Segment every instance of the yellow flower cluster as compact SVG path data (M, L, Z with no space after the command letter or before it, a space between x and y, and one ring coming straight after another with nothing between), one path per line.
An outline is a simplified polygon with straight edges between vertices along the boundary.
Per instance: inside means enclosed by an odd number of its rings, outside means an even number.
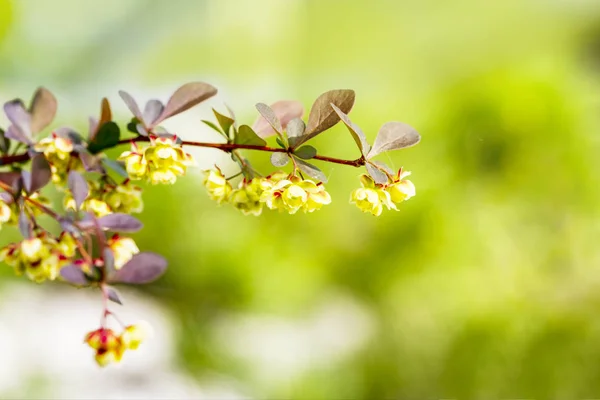
M119 158L125 162L127 172L132 180L146 179L153 184L172 184L176 182L177 177L185 174L187 166L194 165L195 161L190 154L184 152L181 146L177 144L175 139L164 136L158 137L151 137L149 146L145 148L141 149L134 143L132 143L132 150L122 153Z
M0 199L0 229L2 225L2 224L9 223L14 219L18 218L18 213L16 218L13 217L13 211L10 206Z
M354 204L361 210L366 213L370 213L376 216L381 214L384 206L391 210L398 210L397 205L403 201L408 200L416 194L415 186L411 181L404 178L410 175L410 172L403 172L400 170L397 176L391 183L385 184L378 184L374 182L372 178L367 175L361 175L360 179L362 187L354 190L351 195L350 202Z
M139 253L139 249L133 239L125 237L120 237L117 233L109 239L107 243L108 247L112 250L114 259L114 267L118 270L122 268L135 254Z
M87 334L84 341L95 351L95 359L99 366L103 367L111 363L116 363L120 362L126 350L134 350L138 348L141 343L145 340L148 335L148 328L143 324L130 325L125 327L119 336L113 330L106 328L100 328Z
M40 234L36 237L25 239L18 243L13 243L6 246L0 250L0 261L4 261L14 269L17 275L26 274L30 280L40 283L46 280L54 280L58 277L60 269L67 264L69 259L75 255L76 246L75 239L69 234L63 232L59 238L55 239L46 234Z
M82 204L82 210L92 213L97 217L101 217L113 213L140 213L143 209L143 204L141 194L143 190L139 187L134 185L128 180L123 183L115 186L101 183L97 181L88 181L88 185L90 193L86 199ZM67 189L63 202L64 208L68 210L75 210L76 206L75 201L71 193Z
M43 153L50 166L52 174L52 180L55 184L62 185L66 183L69 170L81 170L83 166L79 158L71 155L74 149L73 142L69 139L52 134L52 135L39 141L34 147L35 150Z
M281 170L267 177L256 178L249 180L244 179L235 191L218 168L206 172L204 184L211 198L219 203L227 201L245 215L260 215L264 206L270 209L284 211L293 214L300 210L307 212L312 212L319 209L323 206L331 203L331 197L321 183L316 183L311 180L304 180L296 176L290 176Z

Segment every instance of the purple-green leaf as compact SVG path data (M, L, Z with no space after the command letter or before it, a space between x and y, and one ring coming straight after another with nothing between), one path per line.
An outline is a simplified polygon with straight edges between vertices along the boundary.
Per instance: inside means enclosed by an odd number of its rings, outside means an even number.
M52 122L56 114L58 105L57 106L57 101L53 94L48 90L40 86L34 94L29 112L31 116L31 131L33 134L41 132L45 128Z
M384 172L377 168L377 166L371 163L366 163L365 166L369 175L371 176L376 183L381 184L385 184L388 182L388 178L386 174Z
M348 113L353 107L355 99L355 92L352 90L333 90L324 93L318 97L311 107L305 135L302 136L300 141L296 141L295 147L311 139L320 133L332 127L339 122L340 118L332 108L331 104L335 105L345 113Z
M327 182L327 178L325 174L317 167L299 158L295 157L295 161L300 170L305 173L309 176L317 180L321 181L325 183Z
M152 99L147 102L144 109L143 115L143 119L144 125L148 127L153 125L153 124L160 116L164 110L164 106L160 100Z
M371 158L386 151L400 149L416 145L420 140L420 136L414 128L402 122L388 122L383 125L379 131L372 148L368 153L367 158Z
M14 125L10 125L7 129L5 136L10 139L23 143L30 145L33 144L33 140L22 131L21 129Z
M4 110L7 117L13 125L17 127L24 134L29 137L31 136L31 117L23 103L20 99L15 99L4 104Z
M289 160L289 157L287 153L280 152L276 152L271 155L270 160L272 164L276 167L282 167L288 164Z
M143 118L142 113L137 103L133 97L128 93L122 90L118 92L120 96L130 111L139 121L143 121Z
M261 115L263 120L272 128L273 133L282 134L283 130L282 124L279 118L271 107L263 103L257 103L255 107ZM261 127L262 124L259 119L254 125L254 130L263 138L272 135L271 133L266 135L262 134L266 129ZM258 130L257 125L259 125Z
M89 193L89 188L87 183L85 179L79 172L73 170L68 173L68 186L75 201L77 209L79 209L84 201L87 197Z
M201 82L192 82L184 85L177 89L167 103L162 114L153 122L152 127L167 119L175 115L179 114L217 94L217 89L209 84Z
M63 280L68 282L77 286L85 286L89 284L89 282L86 276L82 270L78 267L74 265L67 265L60 270L60 274Z
M52 173L50 167L45 157L41 154L35 156L32 160L30 177L27 181L23 176L24 184L25 188L28 193L32 193L37 191L44 187L50 180Z
M167 262L165 258L157 254L149 252L142 252L137 254L110 278L110 281L116 283L143 284L152 282L162 276L167 267Z
M332 108L337 114L348 129L357 145L362 155L366 155L370 150L370 145L368 144L366 136L360 128L350 120L346 113L339 109L336 105L332 103L331 106Z
M26 214L24 210L21 210L19 214L18 223L19 230L22 236L27 239L31 237L31 222L29 218Z
M291 120L302 117L304 113L304 109L301 103L297 101L284 100L273 103L270 107L274 114L276 115L280 122L281 128L285 130ZM252 126L255 132L262 138L266 138L275 134L276 133L269 122L264 117L260 116L258 118Z
M117 232L136 232L142 229L143 225L138 219L128 214L120 213L114 213L99 218L98 222L101 227L105 229Z

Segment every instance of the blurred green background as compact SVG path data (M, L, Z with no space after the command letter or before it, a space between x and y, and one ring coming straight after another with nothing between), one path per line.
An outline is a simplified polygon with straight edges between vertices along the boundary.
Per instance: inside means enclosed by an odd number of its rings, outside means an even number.
M213 375L230 377L247 397L304 399L455 398L598 398L600 394L600 157L600 4L596 0L506 1L497 4L472 0L447 1L209 0L170 1L154 0L18 0L0 0L0 97L29 97L39 84L54 90L60 102L60 122L85 130L87 116L97 114L101 96L109 95L123 123L129 117L115 93L124 88L142 100L167 94L186 81L203 80L219 86L221 96L172 122L182 137L216 139L198 123L226 101L245 124L255 120L254 103L301 99L307 108L320 93L335 88L353 88L358 94L352 117L372 141L382 123L396 119L413 125L423 136L419 146L381 157L384 161L411 171L418 193L397 212L385 212L379 219L362 213L347 201L361 170L322 164L334 203L315 214L291 216L268 212L257 218L243 216L231 207L218 207L206 197L199 173L190 174L172 187L146 187L143 231L135 236L140 248L159 250L171 263L165 278L139 291L166 306L174 329L177 362L189 376L200 381ZM321 154L356 159L356 147L344 127L340 126L314 140ZM216 162L229 172L236 168L225 157L208 150L196 154L204 168ZM271 168L264 154L249 154L250 159L266 173ZM3 282L14 282L10 269L2 268ZM2 239L16 235L5 230Z

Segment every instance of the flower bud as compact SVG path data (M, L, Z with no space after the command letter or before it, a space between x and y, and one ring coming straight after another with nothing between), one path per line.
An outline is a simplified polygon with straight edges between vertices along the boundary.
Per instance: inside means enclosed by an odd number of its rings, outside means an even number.
M84 341L93 349L95 350L95 359L99 366L103 367L111 363L116 363L120 361L126 348L123 344L120 337L115 334L111 329L101 328L87 334Z
M126 326L121 335L121 340L124 346L129 349L136 350L143 341L147 339L150 334L151 330L150 325L144 322L142 322L137 324Z

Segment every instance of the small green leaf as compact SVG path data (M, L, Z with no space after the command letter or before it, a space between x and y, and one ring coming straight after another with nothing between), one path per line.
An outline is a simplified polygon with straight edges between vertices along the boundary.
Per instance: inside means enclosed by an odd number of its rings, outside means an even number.
M120 130L117 124L111 121L106 123L100 127L93 141L90 142L88 146L88 151L93 154L97 154L105 149L113 147L117 145L119 141L120 137Z
M276 142L281 148L285 149L287 148L284 144L279 137L276 138Z
M235 136L234 141L235 144L243 144L261 146L266 146L266 141L257 135L251 127L247 125L241 125L238 130Z
M309 176L317 180L321 181L325 183L327 182L327 178L325 174L317 167L299 158L295 157L296 165L299 167L301 171L305 173Z
M287 153L279 152L275 153L273 153L270 158L271 163L276 167L282 167L288 164L289 160L289 157Z
M218 122L226 136L229 137L229 132L234 123L234 119L233 119L222 114L221 114L214 109L213 108L213 112Z
M309 145L305 145L294 151L294 154L299 157L303 159L310 159L315 157L317 153L317 151L315 147Z

